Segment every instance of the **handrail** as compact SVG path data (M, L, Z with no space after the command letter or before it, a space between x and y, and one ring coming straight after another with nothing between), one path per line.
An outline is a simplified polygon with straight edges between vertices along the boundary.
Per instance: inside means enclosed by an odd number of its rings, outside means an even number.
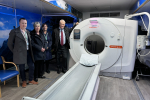
M143 15L147 15L149 20L148 30L146 31L148 31L147 36L149 39L150 37L150 14L147 12L140 12L142 13L138 13L127 15L126 14L124 18L127 19L129 19L133 17Z

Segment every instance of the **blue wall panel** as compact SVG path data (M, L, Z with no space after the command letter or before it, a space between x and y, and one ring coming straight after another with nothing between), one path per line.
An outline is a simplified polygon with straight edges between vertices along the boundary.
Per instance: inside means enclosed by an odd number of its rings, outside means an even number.
M20 15L22 16L17 16L17 28L19 25L19 19L22 18L22 17L27 19L27 29L30 31L34 29L33 25L35 21L36 22L40 22L41 24L41 17L43 17L39 14L37 14L25 11L17 9L16 10L16 14Z
M5 61L13 61L13 55L11 51L9 49L7 45L7 43L10 31L15 28L19 26L19 19L22 18L26 18L27 20L27 28L29 31L33 30L33 24L36 20L37 21L41 22L41 15L33 13L32 13L25 11L17 9L16 10L8 7L0 6L0 56L5 56L3 57L7 60ZM1 59L0 61L0 65L2 63ZM16 11L16 15L15 13Z
M54 17L42 17L42 23L43 23L47 24L48 28L48 30L52 35L53 28L53 24L56 23L54 19L52 18Z
M135 13L146 12L150 13L150 1L148 2ZM133 13L139 6L143 4L146 0L138 0L138 1L132 8L130 12L131 13ZM141 17L135 17L134 19L138 20L138 25L141 26L142 29L145 30L146 30L141 19ZM149 20L147 16L146 15L142 15L142 17L147 28L148 28Z
M129 13L132 13L138 8L145 2L147 1L145 0L138 0L131 9L131 12Z
M14 12L12 8L4 7L0 6L0 48L2 45L4 40L8 40L7 39L9 35L10 30L14 28L15 27L16 27L15 10Z

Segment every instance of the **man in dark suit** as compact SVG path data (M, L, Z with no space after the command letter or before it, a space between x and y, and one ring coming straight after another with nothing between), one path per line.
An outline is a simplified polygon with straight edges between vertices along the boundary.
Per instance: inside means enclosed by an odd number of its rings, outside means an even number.
M9 34L8 42L7 44L9 48L13 53L13 62L18 65L19 65L20 73L23 83L22 82L22 87L25 88L27 84L26 83L25 65L27 63L29 67L29 84L38 84L37 82L33 81L34 69L34 59L32 51L31 40L30 34L29 31L26 30L27 24L27 20L25 18L21 18L19 21L20 28L19 26L18 28L11 30L11 32Z
M72 28L70 29L66 27L65 26L65 22L62 18L62 20L60 20L59 27L55 29L54 28L53 35L53 44L54 48L56 51L57 66L58 68L57 72L59 75L61 71L61 69L64 74L67 70L67 59L68 49L70 49L69 43L70 45L69 36L69 35L74 28L78 23L77 21L76 25ZM60 56L61 54L63 58L62 60L63 64L61 67L60 62Z

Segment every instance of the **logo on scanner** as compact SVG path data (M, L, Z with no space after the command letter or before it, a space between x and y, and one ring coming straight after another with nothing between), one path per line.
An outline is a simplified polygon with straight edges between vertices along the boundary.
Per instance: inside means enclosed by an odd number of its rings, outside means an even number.
M99 27L98 22L97 20L90 20L90 27L88 28L98 28Z
M96 25L92 25L88 28L98 28L100 26Z
M111 45L108 47L113 48L122 49L122 46L112 45Z

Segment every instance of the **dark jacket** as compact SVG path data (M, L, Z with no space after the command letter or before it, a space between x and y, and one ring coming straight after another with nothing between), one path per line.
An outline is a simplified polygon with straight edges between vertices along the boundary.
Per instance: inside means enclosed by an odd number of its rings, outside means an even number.
M60 31L59 27L55 29L54 30L52 35L53 39L53 47L57 52L58 47L60 43L60 38L59 33L60 35ZM70 29L66 27L64 29L65 34L66 38L66 42L65 46L69 49L70 49L70 43L69 36L71 35L69 35L75 27L74 25L73 28Z
M37 35L34 29L31 33L31 37L32 41L31 41L33 49L33 53L35 61L40 60L44 60L46 55L46 52L43 52L41 51L42 47L46 49L47 45L47 43L44 36L42 32L40 32L40 35Z
M18 28L11 30L11 32L9 34L8 42L7 44L9 48L13 53L13 62L16 64L23 64L27 63L27 48L25 39L22 34L19 26ZM34 59L32 50L31 41L30 33L28 30L27 32L29 44L29 48L33 62L34 62Z
M52 41L52 37L50 32L46 32L48 33L47 38L47 45L46 52L46 56L45 60L50 60L52 57L51 51ZM44 33L43 32L43 34L44 34ZM47 48L48 48L48 49L47 50Z

